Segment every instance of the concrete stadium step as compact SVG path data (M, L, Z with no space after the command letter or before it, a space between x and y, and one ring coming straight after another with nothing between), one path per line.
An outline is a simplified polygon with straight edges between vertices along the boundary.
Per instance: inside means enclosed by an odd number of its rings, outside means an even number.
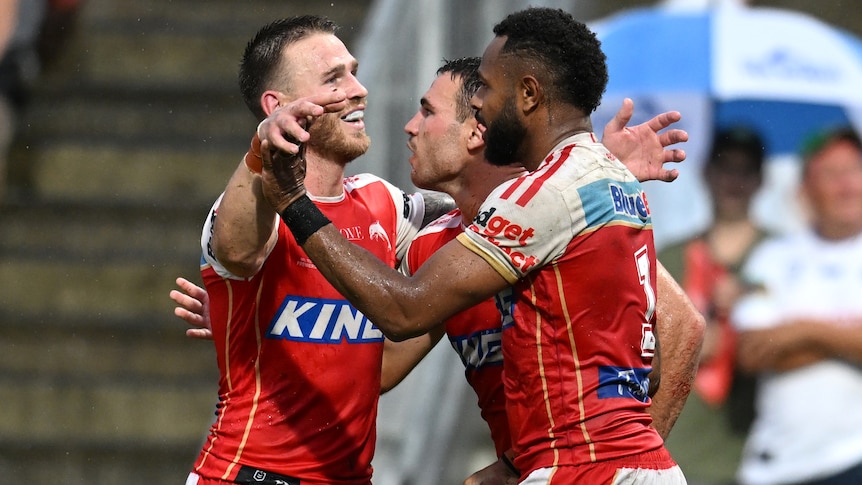
M27 319L14 322L0 317L0 366L5 370L0 377L7 385L25 383L32 380L46 383L52 381L60 385L90 385L96 381L113 385L125 382L163 382L166 388L179 387L186 382L197 383L200 388L215 389L218 374L215 364L214 349L211 341L195 340L183 335L187 324L172 316L130 326L121 320L79 321L71 330L69 321Z
M106 140L132 147L153 147L165 142L175 145L184 144L195 148L200 147L210 150L234 148L248 143L258 122L240 99L237 87L227 86L221 90L185 90L154 87L145 90L122 87L87 85L76 89L73 95L68 94L68 87L45 86L40 89L40 95L32 101L25 122L31 128L26 132L33 143L50 144L60 141L67 143L88 143ZM52 134L48 139L43 139L44 134Z
M200 256L200 233L210 204L176 206L142 205L101 205L77 203L56 204L40 202L0 207L0 227L8 229L0 231L0 259L36 260L48 258L53 261L88 261L92 264L108 261L136 260L142 263L157 264L170 262L188 265L197 261Z
M192 445L204 435L213 416L218 395L214 379L206 379L201 386L196 387L186 382L171 385L163 379L131 379L127 382L98 380L84 382L80 379L61 381L30 376L30 383L2 376L0 380L0 395L10 397L0 418L0 432L5 440L28 441L36 443L61 442L96 442L115 444L132 440L139 443Z
M248 142L237 143L235 147L210 149L204 140L185 141L174 147L164 142L143 146L125 146L122 142L107 139L93 140L88 144L69 139L50 143L28 151L25 157L18 157L15 163L17 175L10 174L10 180L26 179L15 183L26 187L36 197L51 200L112 204L172 205L205 207L201 213L202 217L221 192L248 147Z
M0 476L15 477L15 483L49 484L134 485L183 484L200 449L200 441L192 445L153 445L139 444L131 440L120 444L81 443L67 442L44 444L0 442Z
M86 321L86 319L127 321L128 326L138 322L166 321L173 318L173 303L167 294L176 287L174 281L177 276L193 277L199 274L198 259L184 264L174 263L143 264L134 260L106 262L84 260L72 262L60 262L48 260L22 260L14 259L0 259L0 280L4 281L4 291L0 293L0 309L8 316L20 315L28 320L37 317L44 320L70 321L68 328L72 331L75 321Z
M0 398L5 404L0 419L0 473L22 483L55 483L58 476L64 483L182 483L211 423L217 399L217 374L212 343L202 341L192 341L183 335L184 324L180 321L132 325L119 321L22 320L0 317ZM152 476L153 469L158 469L162 476Z
M61 71L99 84L114 83L118 85L141 86L161 85L205 87L220 84L226 79L235 87L236 68L247 41L263 25L278 18L307 13L324 13L343 26L340 36L349 44L358 31L371 0L339 2L328 9L321 9L320 3L301 1L258 1L241 4L228 0L208 1L204 4L194 0L177 0L170 2L147 0L119 4L110 0L89 0L79 21L87 30L76 35L64 49L69 54L63 57ZM67 77L52 76L51 81L58 81Z

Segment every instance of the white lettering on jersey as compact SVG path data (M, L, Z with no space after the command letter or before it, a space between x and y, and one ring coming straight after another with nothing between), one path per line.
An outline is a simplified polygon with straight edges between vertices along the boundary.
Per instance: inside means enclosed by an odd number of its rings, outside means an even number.
M342 300L329 300L288 296L275 316L266 334L267 338L284 339L316 343L338 343L344 340L353 343L382 342L383 333L371 323L365 316L346 301Z

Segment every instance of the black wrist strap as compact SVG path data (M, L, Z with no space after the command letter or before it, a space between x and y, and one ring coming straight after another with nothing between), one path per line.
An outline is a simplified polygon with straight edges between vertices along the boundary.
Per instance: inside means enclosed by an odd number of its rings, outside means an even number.
M519 476L520 476L520 471L516 468L514 464L508 456L504 453L500 456L500 459L514 475Z
M292 233L297 242L300 246L304 245L308 238L323 227L331 223L331 222L305 194L280 212L280 216Z

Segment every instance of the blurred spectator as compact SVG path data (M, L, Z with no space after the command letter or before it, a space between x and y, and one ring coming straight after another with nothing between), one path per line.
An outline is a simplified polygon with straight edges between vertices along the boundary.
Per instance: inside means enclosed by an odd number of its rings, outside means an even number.
M9 150L19 127L19 119L29 100L30 89L46 61L53 60L71 30L81 0L0 0L0 202L5 192Z
M731 418L745 417L745 411L737 410L736 402L752 402L751 392L741 392L752 387L750 381L736 379L734 370L735 334L728 320L729 311L742 290L737 275L751 249L767 235L750 217L751 201L761 185L764 156L764 146L758 134L744 127L737 127L716 132L702 174L712 202L712 224L703 234L664 249L658 257L687 293L707 322L700 364L688 401L666 444L685 474L690 485L713 485L733 483L744 439L744 432L735 431ZM728 401L733 386L737 386L733 396L741 399Z
M738 478L744 485L793 484L839 485L862 484L862 413L858 412L862 396L862 146L858 134L847 128L817 136L803 152L801 191L809 211L808 230L765 242L754 251L742 274L752 290L738 302L731 317L739 332L738 363L743 370L757 374L757 414L747 439Z

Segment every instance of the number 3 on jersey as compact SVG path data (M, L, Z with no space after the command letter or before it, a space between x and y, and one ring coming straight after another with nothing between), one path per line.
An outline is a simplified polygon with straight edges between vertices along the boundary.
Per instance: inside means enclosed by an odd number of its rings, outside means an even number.
M645 321L642 325L641 354L642 357L651 357L655 356L656 340L653 330L652 321L656 305L656 295L651 283L650 274L650 259L648 253L647 247L643 246L634 253L634 257L638 273L640 283L644 291L646 298Z

